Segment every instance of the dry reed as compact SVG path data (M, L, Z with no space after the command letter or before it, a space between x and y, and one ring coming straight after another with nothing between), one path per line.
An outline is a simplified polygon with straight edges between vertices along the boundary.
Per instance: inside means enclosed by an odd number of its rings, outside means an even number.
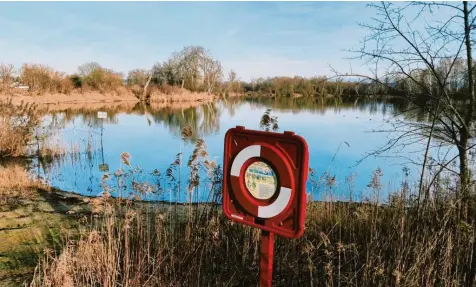
M29 174L25 168L22 163L10 163L4 166L0 166L0 205L7 206L10 204L14 203L21 199L32 198L37 194L37 189L40 188L47 190L49 188L42 183L33 179Z
M277 238L275 252L274 286L459 286L475 282L465 282L472 255L469 251L474 237L474 227L458 219L453 186L447 181L430 190L434 194L446 191L445 196L434 196L424 203L424 212L419 213L409 183L403 182L401 188L391 195L385 204L379 200L384 187L381 182L382 171L376 170L370 181L371 200L344 202L313 202L308 204L306 228L303 238L295 240ZM31 286L253 286L257 284L259 249L259 231L230 222L220 212L221 173L219 167L209 165L206 185L211 203L178 205L171 202L170 207L135 200L133 196L122 200L112 198L109 192L113 191L106 183L110 178L104 178L105 197L97 203L101 212L78 240L69 240L61 254L49 255L38 265ZM190 199L196 198L200 173L196 172L197 168L206 168L206 146L200 141L188 163L191 169L186 190ZM182 192L180 170L181 154L166 172L167 184L165 190L172 193ZM138 192L145 190L133 181L121 178L121 186ZM333 178L327 174L325 183L328 196L332 196ZM134 173L124 170L116 176L134 178ZM312 173L313 190L322 182ZM351 177L347 181L349 189L353 186ZM130 158L123 162L130 167Z
M27 151L28 145L33 137L33 132L39 122L39 118L36 112L36 107L33 105L25 104L15 105L10 101L6 101L0 102L0 158L15 157L25 156Z

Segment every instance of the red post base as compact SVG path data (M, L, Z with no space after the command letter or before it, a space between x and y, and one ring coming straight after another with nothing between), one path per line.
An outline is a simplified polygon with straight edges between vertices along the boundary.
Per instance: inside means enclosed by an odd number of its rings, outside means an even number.
M273 256L274 254L274 234L264 230L262 230L260 244L260 281L259 287L271 287L272 285Z

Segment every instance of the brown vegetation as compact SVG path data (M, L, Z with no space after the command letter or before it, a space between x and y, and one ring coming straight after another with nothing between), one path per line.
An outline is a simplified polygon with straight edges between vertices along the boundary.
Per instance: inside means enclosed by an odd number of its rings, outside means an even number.
M31 187L37 187L39 184L30 178L26 170L21 165L15 164L10 164L6 166L0 166L0 205L6 205L13 200L20 198L24 198L31 197L32 193Z
M24 64L20 71L20 81L29 87L29 92L36 94L40 94L48 92L51 93L61 93L68 94L72 89L72 84L70 80L66 77L64 73L59 72L50 67L44 65L38 64Z
M457 203L453 187L443 183L432 189L433 200L425 202L424 213L418 214L414 197L408 182L404 182L401 189L391 196L387 204L382 204L378 196L384 188L380 181L381 171L376 171L369 185L373 199L368 201L341 203L332 201L308 203L306 229L303 237L297 240L277 239L275 255L273 286L462 286L465 282L465 275L469 270L467 263L471 257L467 250L471 243L473 236L471 227L455 215ZM204 165L209 172L209 192L213 203L187 206L170 204L168 209L158 208L155 204L135 201L135 194L123 200L111 198L109 194L112 190L108 184L119 179L106 176L102 180L105 192L98 219L83 232L79 239L67 241L61 254L46 256L36 271L32 286L254 286L257 282L259 251L259 231L231 222L224 217L216 200L220 191L221 177L213 165ZM132 181L127 187L136 194L156 190L156 186ZM180 160L174 163L166 173L171 185L170 193L180 186L173 167L180 164ZM188 191L192 196L196 191L196 176L191 173ZM327 180L326 194L332 194L334 184L332 180ZM314 188L320 182L312 170ZM206 163L206 160L191 157L191 161ZM120 177L122 183L128 183L126 178Z
M21 103L19 106L15 105L10 101L0 103L0 158L25 156L26 154L28 145L33 137L33 131L36 127L38 125L39 119L35 110L35 106Z
M429 8L430 13L442 7L452 8L455 13L448 21L462 21L461 30L450 30L447 25L427 27L430 37L423 36L405 17L407 6L396 8L393 3L384 2L379 5L371 4L379 11L375 23L366 25L372 33L364 42L375 41L387 48L375 52L374 45L367 45L358 53L377 62L386 60L397 70L389 70L386 76L356 83L344 83L342 79L283 77L240 83L234 73L230 73L228 84L222 81L221 65L203 47L187 47L150 71L136 70L129 74L128 82L136 98L142 101L176 101L176 90L186 89L212 94L242 93L290 97L327 98L331 96L385 94L392 90L429 113L431 122L417 122L418 136L425 136L428 143L424 157L421 179L414 190L407 179L383 204L380 198L384 187L381 182L382 171L376 170L369 183L370 200L336 202L332 200L336 178L325 175L317 180L314 170L310 170L312 191L325 181L326 202L312 202L307 205L306 229L303 237L296 240L277 239L275 257L274 284L281 286L474 286L476 274L475 214L476 206L471 164L468 157L473 136L476 101L474 89L471 31L473 18L467 2L460 5L433 3L418 3L422 13ZM163 176L156 171L157 183L138 182L128 154L121 156L123 168L114 174L105 174L101 183L104 190L102 200L95 200L92 221L78 238L67 238L60 254L46 253L44 259L37 268L31 286L251 286L257 283L259 247L259 231L229 222L220 211L221 171L217 164L208 160L205 142L197 139L197 145L188 162L189 174L184 177L180 174L182 162L181 153ZM120 88L119 75L94 63L81 66L78 74L67 78L76 89L90 89L104 92ZM22 126L10 129L11 123L24 119L7 109L3 121L3 137L10 136L14 140L0 142L0 151L7 157L23 155L28 142L21 135L31 136L31 130ZM25 65L20 78L29 83L31 91L59 91L65 77L44 66ZM453 160L436 165L441 171L430 169L428 150L434 138L458 148L459 170L454 178L445 178L444 171ZM181 193L190 200L186 205L170 203L165 210L154 204L138 201L144 193ZM28 188L29 182L17 168L8 171L0 170L0 184L7 186L4 198L15 197L7 192ZM452 57L440 46L436 45L442 38L461 43L459 50ZM277 129L277 119L267 111L260 124L266 129ZM209 203L191 204L201 188L209 190ZM12 78L10 66L0 69L3 85ZM400 50L393 50L402 45L386 46L399 37L407 44ZM194 128L186 128L180 133L184 139L193 136ZM44 148L42 152L53 155L62 152ZM350 177L348 194L355 194ZM416 60L426 69L412 68ZM183 100L194 98L194 94L184 93ZM456 99L469 100L461 108ZM208 178L201 178L199 170L207 172ZM403 121L403 128L408 129L412 124ZM118 192L118 200L111 197L112 192Z
M66 96L82 94L88 92L96 92L109 96L112 94L123 94L126 89L123 84L123 78L121 74L102 67L98 64L94 63L88 63L83 65L78 68L80 74L67 75L48 66L39 64L32 64L26 63L15 74L15 69L12 65L0 65L0 78L2 79L1 92L6 95L17 97L36 96L42 96L58 98ZM14 74L19 75L16 79L16 83L24 86L22 88L10 85L14 82ZM40 99L35 97L32 101L37 101ZM127 90L126 93L131 93Z
M80 76L78 80L75 84L85 91L92 90L96 90L102 92L112 92L116 91L121 87L123 87L123 78L122 74L112 71L114 70L104 68L96 63L88 63L79 67L78 69L80 72Z
M14 66L10 64L4 64L0 63L0 92L9 89L11 84L13 80Z
M79 101L83 100L77 95L96 94L101 94L96 101L111 100L113 96L124 97L116 100L129 100L133 97L140 101L150 102L155 94L160 101L186 101L203 100L202 96L196 97L196 93L216 96L220 97L247 93L251 95L296 96L316 96L320 97L385 93L380 86L361 83L345 83L342 78L336 79L328 79L324 77L311 78L295 77L280 77L264 79L256 79L248 83L241 81L233 70L229 72L227 79L224 79L221 63L211 56L211 52L200 46L187 46L181 51L173 54L165 61L156 64L150 69L135 69L129 72L125 80L122 74L106 68L95 62L86 63L78 67L78 72L71 75L59 72L48 66L37 64L26 64L16 73L13 65L0 65L0 77L2 81L2 93L9 95L21 96L42 95L30 101L46 101L43 97L48 97L47 102L66 102L65 96L71 96L68 101ZM9 87L15 80L20 84L26 85L21 88ZM183 95L177 100L169 100L179 94ZM191 93L183 93L184 89ZM186 95L193 96L189 99Z

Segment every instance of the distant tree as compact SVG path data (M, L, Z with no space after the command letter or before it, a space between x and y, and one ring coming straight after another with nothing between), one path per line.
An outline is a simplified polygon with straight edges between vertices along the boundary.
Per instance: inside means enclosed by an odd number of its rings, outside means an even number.
M96 62L89 62L84 64L83 64L78 67L78 74L83 77L87 76L94 72L96 70L102 68L101 65Z
M234 92L238 92L240 83L236 73L234 70L230 70L227 81L225 89L225 92L231 91Z
M103 92L113 91L123 85L123 75L110 69L104 68L96 62L91 62L82 65L78 67L78 72L81 79L81 86L84 88L88 87Z
M212 93L221 81L223 76L222 68L220 62L208 56L203 56L200 60L200 67L203 78L203 84L205 89L208 93Z
M152 83L163 85L165 83L175 86L179 86L193 91L199 89L205 90L210 93L220 85L223 75L220 62L212 58L209 51L200 46L187 46L179 52L175 52L164 62L155 64L152 70Z
M0 62L0 88L9 88L13 81L14 73L14 66L10 64L1 64Z
M20 71L21 82L29 86L29 91L34 92L45 92L50 90L51 84L51 77L54 71L49 67L45 65L37 64L24 64Z
M165 71L165 69L162 64L163 63L157 62L152 68L152 83L156 84L157 85L162 85L166 83L168 83L168 79L167 74Z
M136 85L145 86L148 80L151 72L145 69L136 69L134 70L133 70L128 73L127 82L128 85Z
M207 57L207 53L203 47L199 46L187 46L180 52L182 65L184 74L182 89L185 83L187 84L187 88L191 90L195 90L198 84L202 77L199 70L199 65L203 58Z

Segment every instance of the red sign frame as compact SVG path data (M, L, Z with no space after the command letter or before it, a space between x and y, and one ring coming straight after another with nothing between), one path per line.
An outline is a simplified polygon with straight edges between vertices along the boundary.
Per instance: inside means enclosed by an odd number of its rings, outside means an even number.
M223 211L230 220L257 228L289 238L297 238L303 235L306 210L306 186L309 156L307 143L303 138L291 132L280 133L248 130L241 126L229 129L225 136L224 151L223 205ZM267 200L260 200L253 197L246 187L244 174L248 166L257 161L262 161L272 167L277 176L278 188L275 194Z

